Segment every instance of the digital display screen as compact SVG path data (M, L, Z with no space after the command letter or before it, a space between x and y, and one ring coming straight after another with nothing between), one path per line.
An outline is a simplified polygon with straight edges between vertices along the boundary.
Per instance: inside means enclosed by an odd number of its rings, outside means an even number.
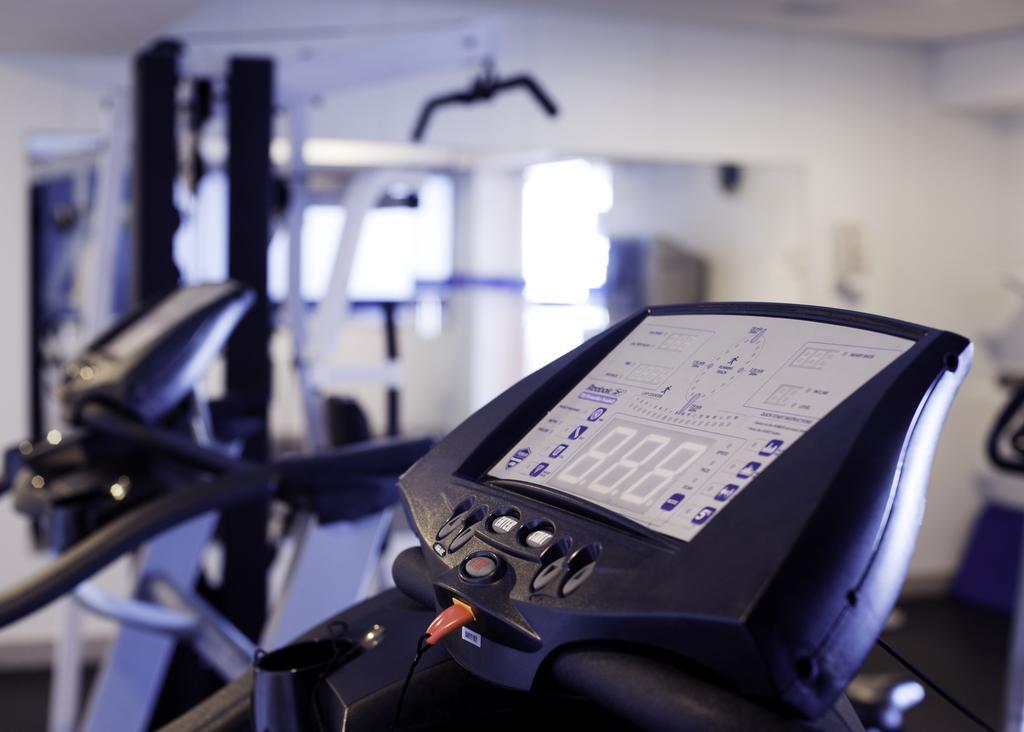
M490 477L517 480L551 488L602 506L661 533L682 540L691 540L768 466L825 415L914 344L911 340L848 327L795 319L731 315L648 316L489 470Z

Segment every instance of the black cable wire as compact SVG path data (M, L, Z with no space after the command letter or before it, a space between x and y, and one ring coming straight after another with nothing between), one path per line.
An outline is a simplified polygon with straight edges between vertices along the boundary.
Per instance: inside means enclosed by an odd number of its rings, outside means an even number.
M432 647L427 642L428 635L425 634L418 640L416 653L403 684L396 707L395 716L389 729L389 732L393 732L397 729L406 694L415 670L424 653Z
M987 732L995 732L994 728L985 722L976 714L954 698L929 677L905 658L888 643L880 637L877 640L877 644L898 662L959 711Z
M319 704L321 687L326 683L331 674L361 652L360 646L350 641L345 635L348 625L345 621L335 620L328 625L328 631L331 637L331 641L334 646L334 656L331 661L329 669L319 674L316 682L313 687L310 701L317 727L317 732L327 732L328 728L324 723ZM339 650L339 644L348 642L348 648L343 651Z

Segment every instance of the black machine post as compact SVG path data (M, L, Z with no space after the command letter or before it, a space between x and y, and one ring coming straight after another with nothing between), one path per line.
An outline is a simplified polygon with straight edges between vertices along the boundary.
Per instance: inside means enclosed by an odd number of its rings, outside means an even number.
M228 171L230 183L228 232L229 236L228 269L231 278L252 288L257 294L257 300L229 343L227 353L227 391L229 399L244 410L259 425L246 442L246 457L265 458L267 450L266 414L271 384L271 363L268 349L271 331L270 308L267 292L267 264L266 253L270 237L271 195L271 169L269 157L272 105L272 62L267 59L232 59L229 68L229 148Z
M386 357L389 366L393 367L397 365L398 357L398 344L396 320L396 314L397 302L386 302L382 304L385 321L386 349ZM399 392L395 382L389 382L387 390L387 435L393 437L399 435Z
M174 183L177 175L176 92L179 79L177 66L181 48L176 41L160 40L136 57L134 67L134 146L133 183L134 301L138 303L165 295L179 285L179 273L173 261L173 237L181 221L174 205Z
M269 157L273 95L273 62L262 58L235 58L230 61L228 87L230 101L228 174L230 179L228 268L230 277L251 287L257 294L256 302L228 344L226 362L228 403L238 409L252 427L246 437L244 457L254 460L265 460L268 450L267 418L271 384L271 363L268 349L271 332L270 308L267 292L267 251L271 210L271 169ZM225 548L225 569L221 600L226 615L251 638L258 637L265 619L266 591L265 571L270 559L265 540L266 504L240 508L225 514L220 529Z

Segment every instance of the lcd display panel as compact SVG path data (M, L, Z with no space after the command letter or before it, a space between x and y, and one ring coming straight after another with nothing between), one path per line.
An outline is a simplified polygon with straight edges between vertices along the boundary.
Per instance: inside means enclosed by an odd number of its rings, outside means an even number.
M816 423L913 345L914 341L861 329L796 319L732 315L667 315L647 317L490 469L489 476L541 485L598 504L655 531L686 541L693 539L769 466Z

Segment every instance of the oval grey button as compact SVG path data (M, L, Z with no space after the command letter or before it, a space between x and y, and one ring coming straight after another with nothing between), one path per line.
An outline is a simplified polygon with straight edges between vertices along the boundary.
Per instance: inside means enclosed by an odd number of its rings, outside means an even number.
M467 526L458 534L455 537L451 542L449 546L449 551L454 552L463 547L473 536L473 532L471 528Z
M548 585L560 574L564 567L566 562L566 558L562 557L542 568L535 577L531 585L533 591L537 591Z
M464 522L461 516L456 516L451 519L441 527L437 535L437 539L440 540L445 538L451 534L464 523Z
M567 596L573 592L590 576L594 569L595 563L589 563L579 569L568 578L562 587L561 592L562 596Z

